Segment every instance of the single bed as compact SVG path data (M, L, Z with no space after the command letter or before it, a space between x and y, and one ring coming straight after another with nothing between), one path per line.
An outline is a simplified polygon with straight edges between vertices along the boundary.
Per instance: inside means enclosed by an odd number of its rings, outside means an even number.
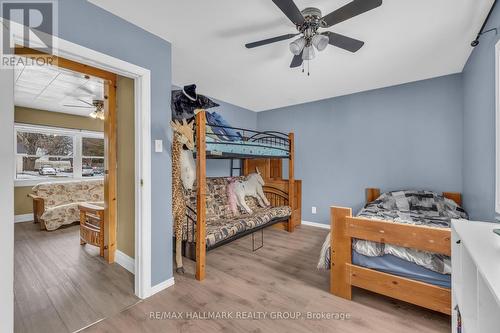
M451 313L450 272L451 274L450 253L450 224L452 219L468 219L467 213L460 207L460 194L454 193L438 194L426 191L397 191L380 194L379 189L367 189L367 205L353 218L349 208L332 207L332 228L334 237L328 237L323 247L318 267L331 267L331 292L339 296L351 299L351 286L356 286L445 313ZM333 260L330 262L330 247Z

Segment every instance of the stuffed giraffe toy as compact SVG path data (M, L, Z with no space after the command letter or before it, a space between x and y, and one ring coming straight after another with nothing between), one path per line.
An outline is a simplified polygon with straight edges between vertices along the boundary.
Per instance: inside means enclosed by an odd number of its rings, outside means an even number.
M183 146L186 146L192 159L192 152L194 148L194 135L193 126L194 122L189 125L184 119L182 123L175 121L171 121L171 128L172 126L174 136L172 144L172 206L174 221L174 225L176 241L176 272L183 274L184 272L182 257L182 238L183 222L186 217L186 204L183 186L182 167L182 162ZM190 179L189 184L184 183L187 189L191 189L195 179Z

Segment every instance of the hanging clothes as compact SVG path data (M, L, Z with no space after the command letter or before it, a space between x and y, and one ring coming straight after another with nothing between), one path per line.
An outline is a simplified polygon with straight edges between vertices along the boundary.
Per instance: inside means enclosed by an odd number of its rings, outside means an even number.
M172 90L172 97L171 101L172 119L175 120L180 120L184 119L189 120L193 119L195 115L194 111L197 109L207 109L220 106L207 97L196 93L196 98L189 96L182 90Z

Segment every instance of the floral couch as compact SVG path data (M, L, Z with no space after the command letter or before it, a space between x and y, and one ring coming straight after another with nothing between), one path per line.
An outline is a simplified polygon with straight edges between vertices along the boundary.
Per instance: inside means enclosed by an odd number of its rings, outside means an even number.
M289 206L269 207L263 208L258 206L256 198L246 197L247 203L254 213L248 214L241 211L235 215L230 208L228 201L227 186L230 178L207 178L207 195L206 199L207 203L206 220L206 242L208 249L227 239L236 235L274 221L279 220L286 220L291 214L291 210ZM193 220L196 220L196 188L186 194L188 216ZM194 235L193 224L186 222L184 225L183 240L194 241Z
M34 200L35 223L38 221L42 223L42 229L54 230L63 225L74 223L80 219L79 214L78 205L82 203L93 203L98 205L102 205L104 200L104 184L103 180L80 180L82 181L60 182L49 182L41 183L33 187L31 196Z

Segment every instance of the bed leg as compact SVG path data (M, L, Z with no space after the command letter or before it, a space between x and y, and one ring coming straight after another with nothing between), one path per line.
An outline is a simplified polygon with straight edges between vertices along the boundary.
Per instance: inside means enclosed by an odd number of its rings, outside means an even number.
M347 217L352 217L352 211L350 208L336 207L331 207L331 256L330 289L331 293L337 296L350 300L352 297L352 287L350 281L350 273L348 272L347 263L351 264L352 260L352 252L351 238L347 236L346 229Z

